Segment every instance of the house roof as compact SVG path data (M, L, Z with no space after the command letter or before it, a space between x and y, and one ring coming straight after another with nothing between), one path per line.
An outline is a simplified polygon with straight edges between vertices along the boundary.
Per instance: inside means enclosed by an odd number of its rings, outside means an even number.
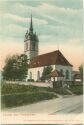
M80 74L75 74L74 77L74 79L81 79Z
M80 72L78 71L73 71L73 75L80 74Z
M68 61L58 49L57 51L55 51L48 53L40 55L35 57L30 61L29 68L33 68L45 66L53 65L57 64L56 65L71 66L72 66Z
M60 72L57 70L55 70L51 72L48 76L49 77L64 77L64 75Z

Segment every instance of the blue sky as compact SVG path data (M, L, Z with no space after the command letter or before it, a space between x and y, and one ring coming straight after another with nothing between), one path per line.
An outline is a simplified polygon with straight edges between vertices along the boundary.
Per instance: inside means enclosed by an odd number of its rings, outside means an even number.
M34 32L35 31L36 31L39 37L40 54L41 53L46 53L46 47L48 48L47 51L51 51L56 50L58 45L59 45L59 47L68 58L75 66L75 62L77 62L77 57L75 57L77 53L80 57L80 61L76 64L78 66L82 61L82 50L81 52L82 46L82 34L83 36L82 29L82 23L83 25L82 18L82 0L16 0L10 0L6 1L2 0L4 1L0 1L0 18L1 16L0 23L0 44L4 47L1 47L1 54L4 53L4 59L2 55L1 61L4 62L5 58L6 58L7 54L22 52L23 52L24 44L24 36L26 32L26 30L29 28L31 12L32 13L33 19ZM72 54L74 53L74 57Z

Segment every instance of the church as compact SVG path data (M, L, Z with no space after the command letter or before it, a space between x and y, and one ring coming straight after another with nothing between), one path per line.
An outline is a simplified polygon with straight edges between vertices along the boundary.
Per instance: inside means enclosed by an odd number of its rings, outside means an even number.
M64 56L60 51L61 50L58 50L51 52L40 55L39 54L39 40L37 35L35 31L34 33L33 27L32 14L31 17L29 32L28 29L25 35L24 44L24 54L27 55L28 61L28 73L27 80L29 80L33 79L35 81L40 81L41 79L44 68L48 66L52 66L53 70L52 71L46 79L48 79L48 78L52 81L61 81L59 80L66 81L72 81L72 67L74 67L70 63Z

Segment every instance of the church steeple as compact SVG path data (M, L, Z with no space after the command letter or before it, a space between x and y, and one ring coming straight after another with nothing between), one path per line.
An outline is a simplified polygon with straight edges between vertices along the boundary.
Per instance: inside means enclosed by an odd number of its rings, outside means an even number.
M32 13L31 15L31 19L29 32L30 33L34 34L33 33L33 26L32 17Z
M39 40L37 35L35 32L34 34L33 27L32 15L31 14L30 24L29 31L27 31L25 36L24 43L24 52L27 56L29 62L30 61L35 57L38 56L38 48L39 50L38 45Z

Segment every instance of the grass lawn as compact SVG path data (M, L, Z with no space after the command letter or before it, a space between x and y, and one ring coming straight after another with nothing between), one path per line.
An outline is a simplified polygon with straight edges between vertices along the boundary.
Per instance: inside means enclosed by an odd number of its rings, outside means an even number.
M52 88L40 87L34 86L28 85L30 86L25 85L11 84L2 83L1 88L1 94L2 92L1 101L1 106L3 110L3 108L14 107L23 105L30 104L40 101L45 100L54 99L52 98L57 98L57 95L54 93Z
M69 89L71 89L69 90L73 92L73 93L78 95L83 94L83 85L71 85Z

